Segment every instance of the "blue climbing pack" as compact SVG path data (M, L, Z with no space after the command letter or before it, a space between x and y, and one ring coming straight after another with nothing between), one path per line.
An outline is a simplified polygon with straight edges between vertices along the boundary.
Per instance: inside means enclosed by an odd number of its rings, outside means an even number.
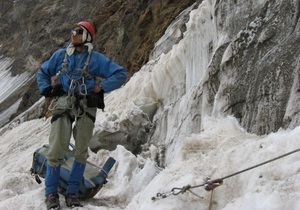
M104 164L100 170L94 165L88 162L87 162L84 174L84 178L82 181L79 192L79 197L83 199L88 199L94 197L99 191L103 185L107 183L107 177L109 172L115 163L115 158L109 157ZM34 152L33 157L32 166L30 170L31 173L39 184L42 182L40 178L45 178L46 174L46 165L47 159L44 157L50 145L45 145L39 148ZM65 194L70 173L74 161L74 157L72 155L72 151L71 151L64 156L64 162L61 166L60 173L59 187L58 190L61 194Z

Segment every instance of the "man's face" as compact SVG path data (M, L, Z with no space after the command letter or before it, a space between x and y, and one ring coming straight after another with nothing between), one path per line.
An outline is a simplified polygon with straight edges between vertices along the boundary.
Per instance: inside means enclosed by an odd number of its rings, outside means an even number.
M71 30L71 42L73 45L77 45L82 43L82 38L83 30L82 28L78 26Z

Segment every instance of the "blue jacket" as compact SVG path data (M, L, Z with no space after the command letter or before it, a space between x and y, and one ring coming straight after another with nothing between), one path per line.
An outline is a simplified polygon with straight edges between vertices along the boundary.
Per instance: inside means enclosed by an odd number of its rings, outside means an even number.
M75 52L70 56L68 56L67 63L67 72L63 70L59 76L59 81L62 86L65 93L68 93L71 82L71 80L76 80L80 83L75 89L75 93L79 92L78 86L84 88L83 82L86 87L87 93L90 93L94 91L95 77L100 77L105 79L99 83L99 84L105 92L109 92L118 88L122 86L125 82L127 78L127 73L125 69L114 62L102 54L96 51L92 51L88 68L88 73L92 75L92 78L86 78L82 79L81 75L81 71L78 70L78 68L83 68L88 56L88 51L81 52ZM66 49L59 49L53 54L49 60L43 63L38 71L37 76L37 81L39 90L40 90L42 94L44 90L51 85L51 77L55 75L62 70L62 66L65 55Z

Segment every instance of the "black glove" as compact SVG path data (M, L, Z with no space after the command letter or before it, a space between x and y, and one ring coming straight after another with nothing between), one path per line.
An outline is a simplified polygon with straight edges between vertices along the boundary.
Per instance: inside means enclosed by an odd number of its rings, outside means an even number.
M54 87L50 86L45 89L41 94L42 95L46 97L52 97L61 96L65 94L65 92L64 92L62 87L59 83L59 85L57 85Z
M96 107L100 109L104 109L105 108L104 97L104 91L102 90L98 93L92 93L87 95L87 106L90 107Z

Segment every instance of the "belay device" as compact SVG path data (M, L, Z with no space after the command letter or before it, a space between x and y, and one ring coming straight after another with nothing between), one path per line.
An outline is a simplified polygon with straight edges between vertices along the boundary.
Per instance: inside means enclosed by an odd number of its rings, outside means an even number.
M88 199L94 197L99 191L105 183L107 183L106 179L109 172L115 163L116 161L111 157L109 157L103 166L100 171L94 166L90 163L87 162L85 170L79 192L79 197L83 199ZM43 147L39 148L34 152L32 166L30 170L31 173L39 184L41 183L40 177L45 178L47 169L46 166L47 158L46 160L45 155L50 145L44 145ZM65 194L67 187L67 183L69 179L71 169L75 158L71 156L72 152L70 150L70 153L66 154L64 159L65 159L64 163L61 165L60 172L59 187L58 189L61 194Z

